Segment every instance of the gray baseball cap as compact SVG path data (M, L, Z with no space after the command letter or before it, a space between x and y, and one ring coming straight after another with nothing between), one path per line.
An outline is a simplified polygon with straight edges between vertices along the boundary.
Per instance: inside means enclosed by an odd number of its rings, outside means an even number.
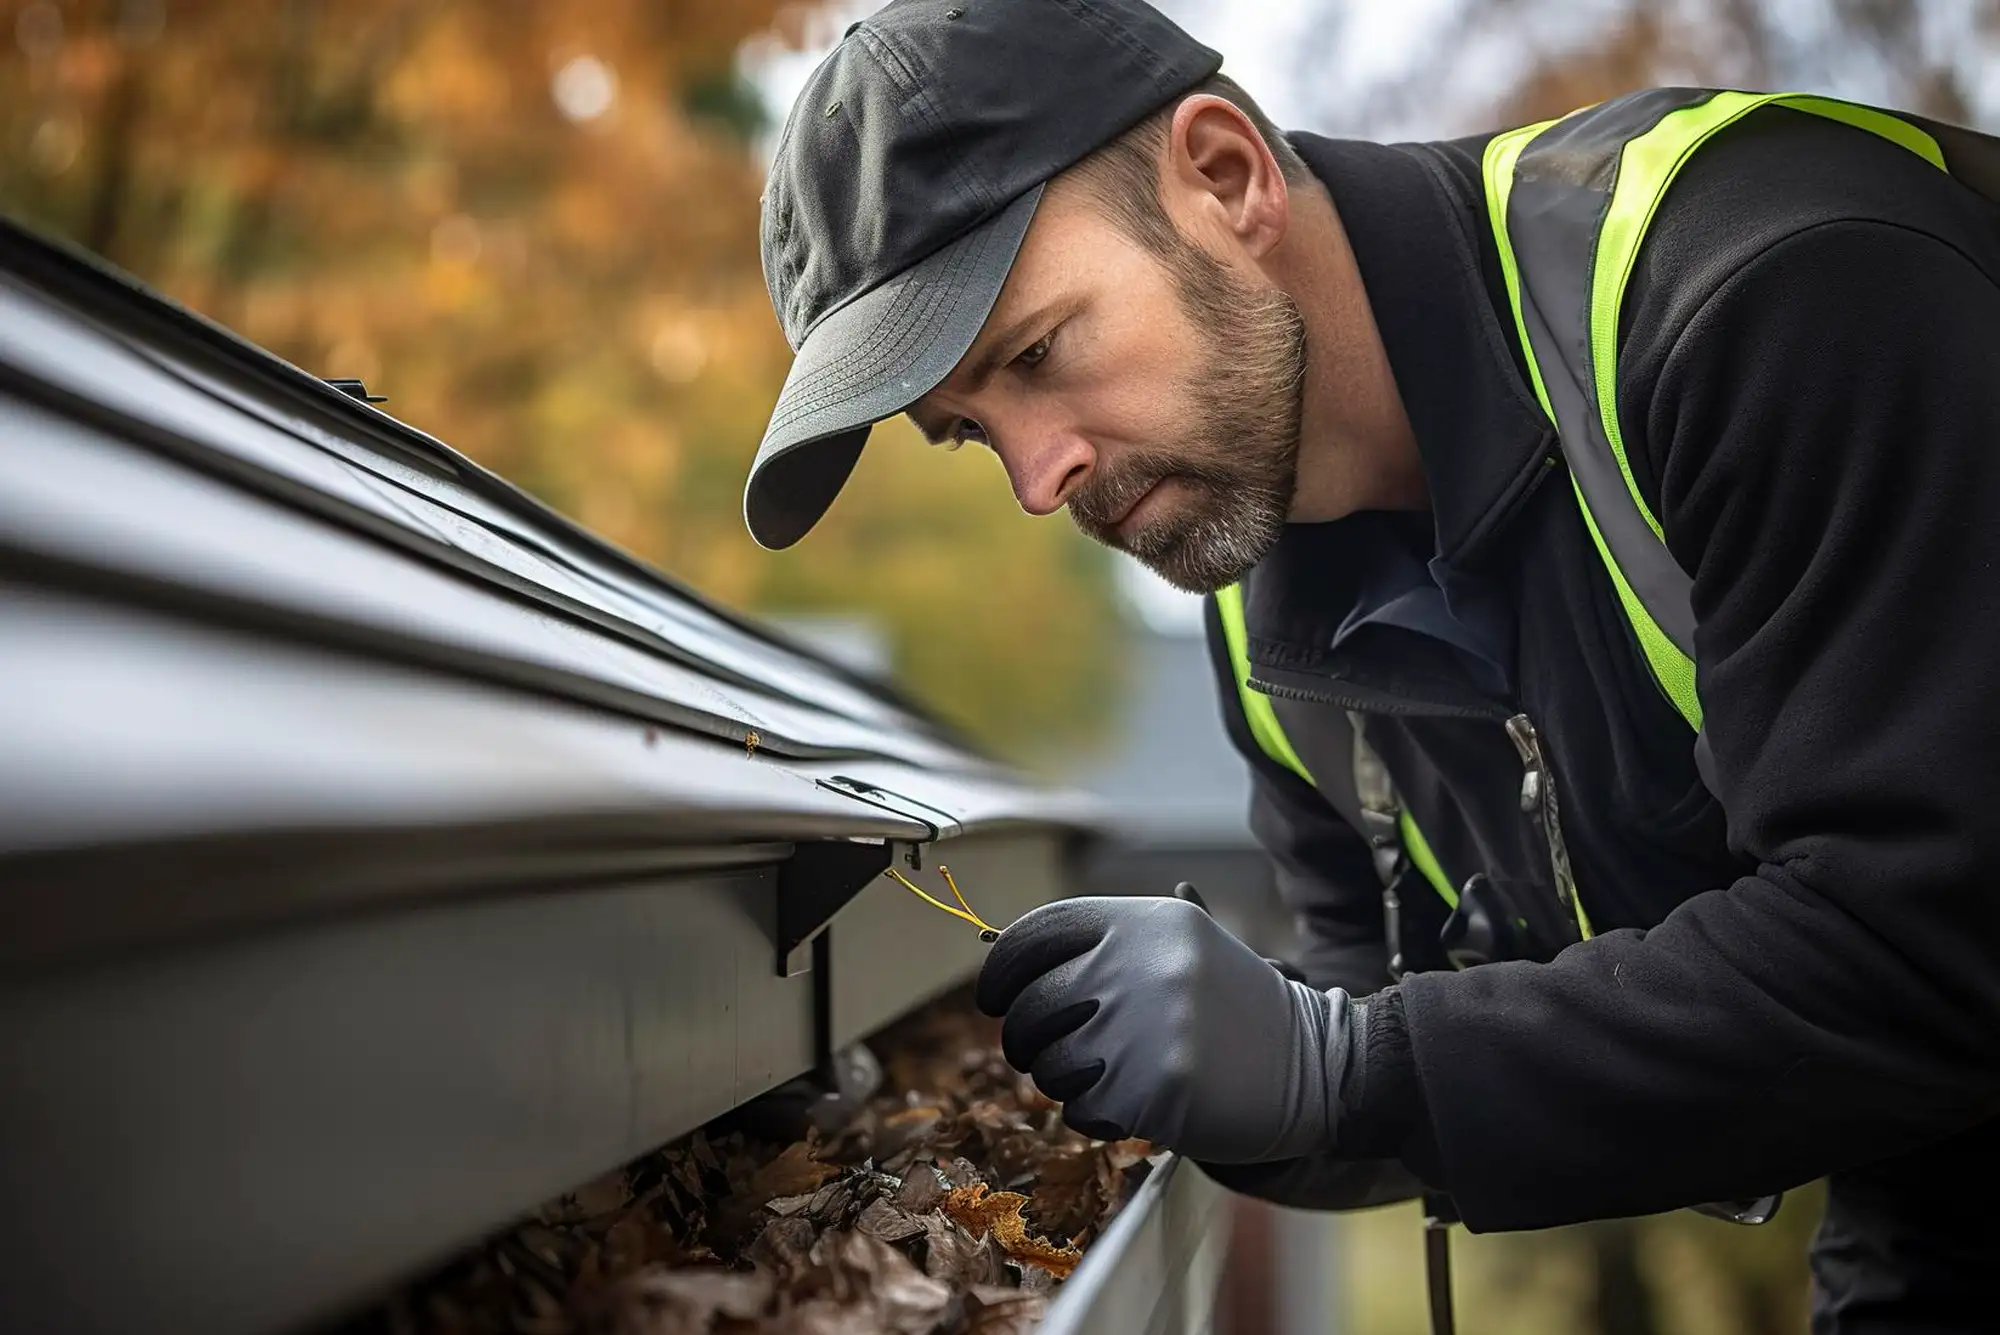
M852 27L802 90L780 139L763 200L761 242L766 285L795 359L751 468L744 499L745 521L758 543L777 550L798 542L823 515L850 474L873 424L903 411L938 385L970 348L1002 289L1047 181L1218 71L1222 59L1141 0L896 0Z

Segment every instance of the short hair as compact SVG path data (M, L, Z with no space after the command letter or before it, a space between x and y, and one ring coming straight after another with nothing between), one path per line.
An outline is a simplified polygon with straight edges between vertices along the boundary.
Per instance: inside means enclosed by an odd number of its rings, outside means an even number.
M1181 102L1196 95L1214 95L1242 110L1266 144L1287 183L1296 186L1311 181L1313 176L1301 156L1251 96L1227 75L1217 73L1172 101L1078 163L1072 170L1085 179L1119 224L1137 240L1162 253L1172 248L1179 237L1159 195L1160 163L1174 115Z

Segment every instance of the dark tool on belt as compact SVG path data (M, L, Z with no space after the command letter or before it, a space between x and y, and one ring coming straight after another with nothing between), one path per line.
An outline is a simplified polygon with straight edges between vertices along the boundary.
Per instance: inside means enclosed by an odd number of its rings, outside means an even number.
M1574 919L1563 914L1551 896L1534 885L1490 877L1482 873L1470 877L1459 891L1458 902L1439 935L1439 945L1451 967L1461 970L1496 961L1525 959L1545 963L1579 938Z
M1427 1299L1433 1335L1455 1335L1455 1320L1452 1301L1449 1244L1449 1231L1457 1216L1448 1196L1428 1192L1423 1198Z

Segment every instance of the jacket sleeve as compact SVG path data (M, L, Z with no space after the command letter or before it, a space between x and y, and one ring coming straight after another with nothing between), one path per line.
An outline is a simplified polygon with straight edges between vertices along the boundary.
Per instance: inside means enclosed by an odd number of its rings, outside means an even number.
M1302 778L1268 756L1255 741L1244 715L1214 599L1205 600L1205 625L1223 720L1232 744L1249 767L1252 779L1250 822L1253 834L1273 861L1278 893L1293 916L1303 955L1296 963L1312 986L1323 989L1337 986L1362 997L1388 984L1388 959L1380 884L1364 839Z
M1698 686L1731 844L1753 872L1689 899L1654 930L1610 932L1542 965L1512 964L1409 978L1401 990L1439 1174L1474 1229L1540 1227L1762 1194L1937 1140L2000 1113L2000 291L1993 274L1934 236L1878 222L1821 223L1777 242L1721 284L1679 335L1653 393L1645 427L1669 547L1694 578Z

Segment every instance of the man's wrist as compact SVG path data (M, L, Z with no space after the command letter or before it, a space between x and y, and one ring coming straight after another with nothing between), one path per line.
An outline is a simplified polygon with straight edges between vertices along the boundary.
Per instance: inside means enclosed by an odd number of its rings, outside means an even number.
M1411 1133L1426 1117L1399 989L1391 987L1353 1004L1350 1055L1336 1093L1338 1108L1333 1146L1344 1159L1400 1158Z

